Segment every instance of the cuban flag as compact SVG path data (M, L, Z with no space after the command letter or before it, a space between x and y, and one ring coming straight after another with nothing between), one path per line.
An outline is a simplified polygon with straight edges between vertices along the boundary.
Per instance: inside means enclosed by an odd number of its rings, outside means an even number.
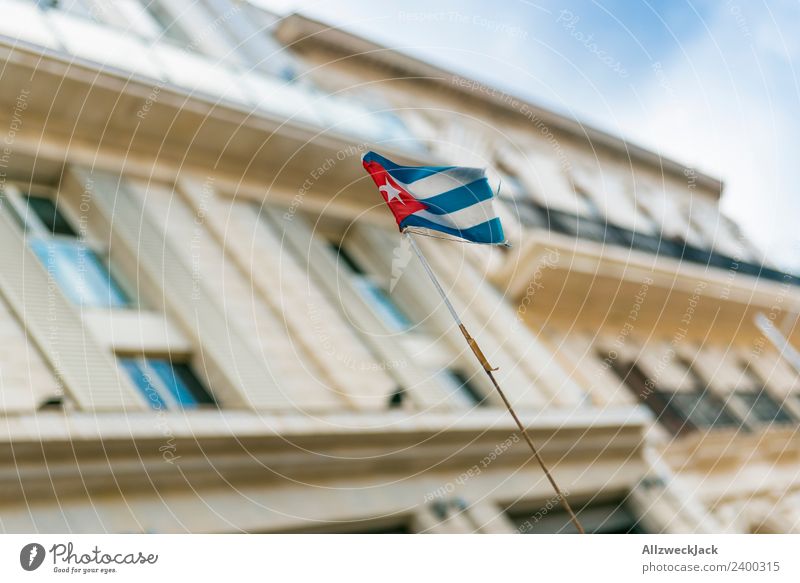
M394 215L401 232L409 228L436 231L471 242L489 244L506 244L502 227L493 207L493 192L483 169L466 167L401 166L371 151L365 154L362 159L363 166L371 176L387 204Z

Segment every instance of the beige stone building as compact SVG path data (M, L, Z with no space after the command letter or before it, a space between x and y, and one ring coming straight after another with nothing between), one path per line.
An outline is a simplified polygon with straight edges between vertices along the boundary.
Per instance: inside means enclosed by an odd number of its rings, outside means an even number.
M0 4L0 181L0 448L0 529L12 532L570 532L568 521L502 407L360 165L360 154L371 148L401 162L484 165L501 186L497 205L513 247L505 250L421 238L420 243L525 422L587 529L593 532L787 532L800 530L800 473L797 430L800 408L794 317L800 307L798 280L770 265L717 208L721 182L568 118L303 16L277 17L247 4L225 0L38 1L2 0Z

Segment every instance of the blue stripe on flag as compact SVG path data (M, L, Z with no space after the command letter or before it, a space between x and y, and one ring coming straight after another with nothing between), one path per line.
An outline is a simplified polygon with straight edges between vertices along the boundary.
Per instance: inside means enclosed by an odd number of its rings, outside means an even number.
M448 214L463 209L492 198L493 192L489 184L488 179L483 178L472 183L422 200L428 207L428 211L433 214Z
M392 177L401 182L409 184L437 173L454 168L453 166L438 166L420 167L402 166L395 163L374 152L370 151L365 154L363 158L365 162L377 162L384 168L391 173Z
M470 241L480 243L497 244L501 244L505 242L505 238L499 218L495 218L466 229L462 230L444 226L418 216L412 214L405 218L400 225L401 229L408 227L419 227L442 232Z

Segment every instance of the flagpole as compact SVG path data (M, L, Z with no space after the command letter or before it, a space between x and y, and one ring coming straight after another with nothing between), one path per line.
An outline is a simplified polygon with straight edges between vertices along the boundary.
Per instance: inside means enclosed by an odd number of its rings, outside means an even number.
M586 533L571 507L566 497L560 489L525 428L511 404L495 378L493 372L498 369L492 367L487 360L476 341L470 335L450 301L428 262L418 246L410 231L403 232L442 299L470 348L480 363L516 424L519 430L554 490L564 508L569 515L571 521L581 535Z

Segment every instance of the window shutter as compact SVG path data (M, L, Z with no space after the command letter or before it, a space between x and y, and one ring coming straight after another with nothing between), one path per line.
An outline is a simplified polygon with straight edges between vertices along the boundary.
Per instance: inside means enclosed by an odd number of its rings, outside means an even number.
M258 301L264 301L284 324L279 335L286 336L284 361L293 362L300 368L295 374L302 375L312 362L316 366L315 377L302 379L310 398L331 408L341 408L346 401L358 409L385 409L389 398L397 385L369 352L295 258L270 224L260 219L258 207L251 201L241 202L222 198L215 193L204 200L206 224L252 283ZM182 178L181 183L182 190L200 192L203 188L194 179Z
M653 233L653 223L637 209L633 196L631 180L620 170L597 165L592 163L576 163L571 167L570 175L574 185L592 199L595 205L609 223L642 233Z
M703 242L701 237L697 234L693 227L681 210L680 203L676 201L680 199L680 193L673 190L661 188L652 183L637 181L637 202L648 211L658 223L662 236L672 239L681 239L695 246L702 246Z
M435 153L443 158L445 163L450 165L485 167L492 162L491 147L483 132L472 127L462 119L454 119L449 122L442 136L431 145Z
M686 207L686 211L702 231L707 241L709 241L716 252L741 260L752 260L753 254L747 249L747 242L732 221L721 214L718 207L715 203L700 196L694 196L691 201Z
M180 0L160 0L157 5L166 12L174 22L173 26L179 26L181 30L191 37L191 43L198 49L210 55L224 55L225 60L232 63L238 63L239 59L236 54L236 45L227 38L223 27L218 26L224 23L224 19L214 17L201 2L186 3Z
M26 336L24 328L11 311L0 293L0 414L31 412L49 399L60 396L62 391L51 370L42 359L37 349Z
M552 350L537 338L537 334L522 322L515 306L511 306L503 295L485 281L481 269L455 260L447 255L445 244L428 238L419 241L440 279L447 282L462 305L469 305L469 312L479 326L472 335L482 334L484 352L494 354L490 360L494 366L500 367L500 373L522 404L538 407L548 403L563 404L577 404L587 396L562 368Z
M318 284L326 290L328 297L337 299L341 304L345 318L354 325L362 339L383 362L397 364L388 368L387 372L396 380L397 384L405 389L412 400L419 408L439 410L456 408L455 404L449 402L448 396L434 379L416 364L398 336L389 334L383 324L358 292L348 277L344 277L337 264L337 258L323 243L315 238L313 233L300 216L295 214L289 219L277 210L264 208L261 216L271 223L286 244L292 247L297 257L307 262L309 272L316 276Z
M425 114L423 110L418 110L407 108L399 111L398 114L401 116L404 123L409 129L411 133L419 139L429 143L436 140L438 130L433 121Z
M0 204L0 292L50 366L68 394L82 410L94 411L107 410L137 410L145 408L145 402L118 367L112 356L92 339L91 332L85 328L77 309L68 302L26 243L24 235L15 219L11 216L6 204ZM34 387L38 398L46 397L47 393L38 393L39 387Z
M479 276L465 258L459 259L451 245L420 236L417 240L452 302L465 320L473 319L471 334L477 339L490 362L499 369L497 376L509 397L522 406L539 407L553 400L560 404L580 402L585 396L579 387L569 379L555 359L555 355L545 346L522 324L500 295ZM396 293L405 293L409 303L420 307L420 317L426 318L446 340L451 348L451 354L461 354L460 363L469 367L475 382L480 384L489 395L495 391L466 345L416 257L412 256L396 288ZM382 251L381 257L392 257L392 249L384 232L376 227L361 224L352 230L366 259L368 254ZM385 259L378 259L373 255L376 273L382 267L388 276L389 265Z
M525 156L514 153L514 165L518 170L520 179L529 191L532 198L542 206L576 215L587 216L591 214L586 202L577 196L564 169L562 161L546 153L532 152Z
M167 311L200 349L200 357L212 391L222 406L275 410L290 410L295 408L291 394L282 391L274 372L261 355L255 353L237 328L227 317L223 307L223 300L210 291L204 280L183 257L166 235L169 218L144 206L148 197L161 197L168 202L175 194L168 187L153 183L145 185L136 181L122 181L110 175L94 172L90 176L80 175L81 184L90 184L97 206L111 224L112 243L124 246L140 259L138 269L139 277L146 278L149 284L160 291Z
M698 387L694 377L678 358L677 349L666 342L647 345L638 356L636 363L640 369L655 385L659 390L688 391Z
M736 360L736 350L734 346L726 347L704 346L698 349L693 345L683 344L680 350L684 356L706 385L719 394L723 395L738 390L750 390L754 388L752 380L744 371L741 364Z
M581 373L586 380L587 391L598 393L594 397L599 397L604 403L629 405L635 404L635 400L630 391L624 388L618 376L614 374L612 368L613 360L602 361L596 354L592 346L592 339L588 336L573 332L563 336L550 334L551 341L556 351L558 351L571 361L577 372ZM569 369L565 372L570 373Z
M771 348L767 348L760 351L748 350L741 355L745 358L749 358L749 365L751 369L769 388L773 394L785 397L794 392L800 392L800 376L784 358Z

